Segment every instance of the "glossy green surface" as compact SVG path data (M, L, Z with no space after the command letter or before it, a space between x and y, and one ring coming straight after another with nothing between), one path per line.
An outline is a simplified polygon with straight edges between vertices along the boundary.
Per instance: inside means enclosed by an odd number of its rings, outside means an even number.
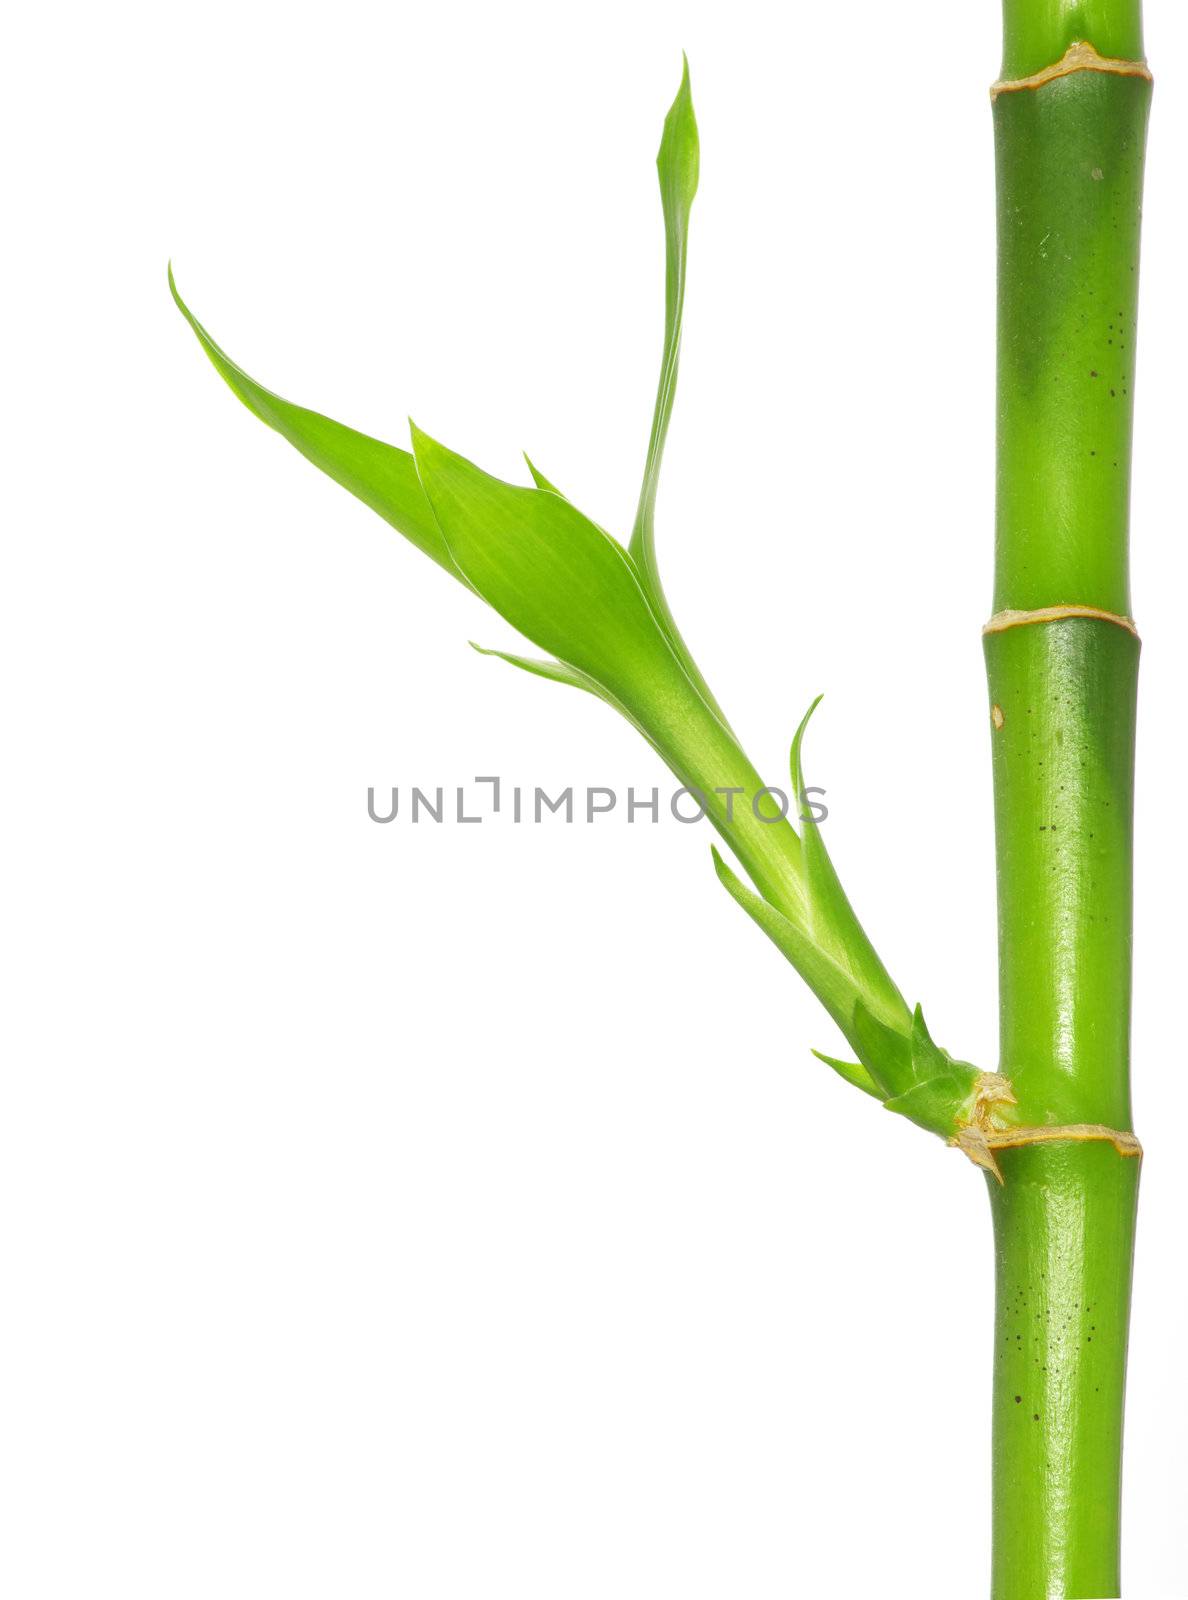
M996 820L1002 1064L1019 1098L1019 1120L1025 1123L1090 1122L1130 1129L1128 1057L1131 984L1132 803L1138 639L1115 624L1081 618L990 633L985 640L990 699L1002 712L1002 728L991 727Z
M1061 59L1072 42L1090 41L1102 56L1131 60L1143 59L1143 45L1140 0L1004 0L1004 52L1001 78L1006 79L1026 77Z
M1045 1145L999 1153L1005 1184L988 1183L994 1222L997 1284L994 1358L993 1468L994 1472L993 1600L1083 1600L1120 1595L1119 1542L1122 1423L1134 1230L1140 1161L1118 1155L1109 1144Z
M1141 191L1150 84L1144 80L1081 71L1034 90L999 95L994 107L998 194L998 474L994 609L1031 609L1058 603L1081 603L1128 615L1127 538Z
M1036 89L1002 94L995 103L999 253L998 452L995 612L1081 603L1128 616L1128 516L1142 164L1150 84L1139 78L1080 71ZM1019 1098L1014 1119L1024 1124L1098 1123L1124 1131L1131 1128L1129 1076L1133 774L1138 640L1111 621L1065 618L987 635L998 867L1001 1060ZM1036 1146L999 1153L1004 1185L991 1184L998 1272L994 1383L993 1600L1083 1600L1119 1595L1119 1514L1124 1372L1139 1161L1103 1141ZM1140 55L1137 5L1006 1L1006 76L1022 76L1060 58L1073 39L1088 39L1103 55Z

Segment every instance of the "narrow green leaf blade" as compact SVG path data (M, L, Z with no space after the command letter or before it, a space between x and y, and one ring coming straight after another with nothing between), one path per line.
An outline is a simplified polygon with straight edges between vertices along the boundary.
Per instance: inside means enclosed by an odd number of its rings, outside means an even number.
M232 391L257 418L286 438L303 456L372 509L454 577L460 577L423 490L411 455L308 409L286 401L257 383L225 354L181 299L170 267L169 286L176 303L214 367Z
M855 1050L864 1065L888 1095L902 1094L912 1087L915 1081L913 1070L910 1035L891 1027L871 1012L863 1000L858 999L851 1020L851 1035Z
M537 489L555 494L564 499L567 498L536 466L525 451L524 458Z
M647 726L606 688L587 675L563 662L524 656L478 645L470 640L472 648L479 654L497 658L532 675L582 690L594 696L619 713L657 753L662 760L669 761L669 753L660 745Z
M912 1016L911 1045L913 1071L916 1078L922 1082L934 1077L942 1075L953 1068L953 1061L949 1053L936 1045L932 1039L921 1008L917 1003Z
M497 658L530 674L577 688L601 698L606 698L598 684L588 677L562 662L527 657L493 648L481 646L470 640L471 648L481 655Z
M853 1028L853 1018L861 1000L852 978L822 951L805 932L742 882L725 861L715 846L711 847L715 869L720 882L791 963L816 995L857 1053L862 1053Z
M800 812L800 831L811 935L853 979L865 997L867 1005L878 1012L884 1021L901 1024L906 1033L911 1013L856 916L837 875L822 838L819 823ZM805 791L801 752L807 726L823 696L817 695L802 720L792 741L790 760L793 793L798 807Z
M814 1049L810 1052L817 1058L829 1066L847 1082L879 1100L883 1101L883 1093L867 1069L857 1062L849 1062Z
M689 221L699 178L699 137L690 88L688 62L684 57L681 85L666 117L657 162L665 229L666 288L664 346L650 437L637 511L629 548L639 570L642 583L675 652L691 681L726 726L728 721L700 671L677 626L661 584L655 549L654 519L660 472L675 396L678 375L686 275Z
M630 550L652 583L659 587L654 554L654 516L661 464L674 400L678 373L686 273L689 220L699 178L699 142L686 57L680 87L666 118L657 163L666 236L666 294L664 348L650 439Z

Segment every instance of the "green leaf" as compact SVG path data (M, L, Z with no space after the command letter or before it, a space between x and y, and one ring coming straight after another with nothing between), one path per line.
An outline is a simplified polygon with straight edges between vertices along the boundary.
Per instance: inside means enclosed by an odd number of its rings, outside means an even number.
M818 1059L828 1065L846 1081L866 1093L882 1101L883 1093L867 1069L857 1062L849 1062L813 1049L811 1053Z
M678 374L686 272L689 220L699 178L699 140L691 93L687 58L684 59L681 85L665 121L657 162L666 237L666 293L664 350L644 475L630 549L649 579L659 587L654 554L654 515L660 469L673 405Z
M891 1027L873 1014L860 998L855 1006L851 1022L856 1053L887 1095L902 1094L912 1087L915 1081L913 1070L910 1038Z
M976 1069L965 1063L953 1063L956 1070L914 1085L902 1094L884 1101L885 1109L904 1116L926 1130L946 1138L955 1136L964 1126L979 1075Z
M455 564L478 593L521 633L571 668L592 679L629 708L691 696L693 692L649 604L627 552L603 530L557 494L511 485L486 473L412 425L414 455L420 478Z
M642 583L679 660L699 692L727 727L727 720L695 662L675 622L661 584L655 549L654 519L661 464L675 397L678 374L686 274L689 221L699 177L699 140L689 81L688 60L684 57L681 86L666 117L657 162L665 229L666 253L665 330L660 375L638 507L629 548L639 570Z
M602 699L607 698L598 684L588 677L562 662L526 657L493 648L481 646L469 640L472 649L481 655L494 657L534 675L584 690Z
M863 1054L854 1031L853 1019L861 999L851 977L826 955L803 930L743 883L723 859L716 847L711 847L715 870L720 882L787 958L812 989L857 1053Z
M224 353L181 299L170 267L169 284L174 299L221 378L254 415L286 439L313 464L361 500L453 576L460 578L423 490L411 455L308 409L290 403L258 384Z
M525 451L524 458L537 489L555 494L564 499L568 498L539 471Z
M819 823L800 814L800 837L809 911L809 929L813 937L843 969L850 973L869 1007L888 1023L900 1024L906 1033L910 1012L856 916L834 868L821 835ZM823 697L818 695L802 719L791 744L790 763L793 792L798 806L805 791L801 754L803 739L810 720Z
M911 1047L913 1072L915 1077L922 1082L943 1074L952 1068L954 1062L948 1052L935 1045L926 1024L921 1007L917 1004L912 1015Z

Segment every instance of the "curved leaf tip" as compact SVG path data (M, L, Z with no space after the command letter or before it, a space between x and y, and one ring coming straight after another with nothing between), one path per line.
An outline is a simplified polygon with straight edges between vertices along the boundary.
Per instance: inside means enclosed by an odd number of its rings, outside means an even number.
M618 709L623 710L593 679L560 661L527 657L495 648L482 646L471 639L470 647L482 656L496 658L535 676L584 690Z
M170 263L168 277L171 295L220 377L250 412L289 442L304 457L374 511L455 578L460 578L417 476L412 455L309 409L293 404L256 382L221 349L181 298Z
M539 490L557 495L561 498L567 498L536 466L527 453L523 451L523 457L535 484Z
M689 207L696 193L699 179L699 136L692 98L688 57L682 51L682 76L679 88L666 116L657 160L667 207L670 198Z
M847 1061L812 1048L812 1055L829 1066L847 1082L881 1101L884 1097L876 1081L870 1073L861 1063Z
M803 774L801 759L801 746L810 721L825 695L820 692L813 700L801 720L793 737L790 752L790 768L794 797L797 803L798 817L804 791Z

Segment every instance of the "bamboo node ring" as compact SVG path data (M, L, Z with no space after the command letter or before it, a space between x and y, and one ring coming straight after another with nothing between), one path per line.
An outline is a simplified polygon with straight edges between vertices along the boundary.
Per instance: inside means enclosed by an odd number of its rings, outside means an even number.
M1004 1182L994 1154L997 1150L1017 1148L1047 1143L1082 1142L1110 1142L1120 1156L1142 1159L1143 1151L1141 1143L1133 1132L1113 1129L1099 1124L1075 1124L1004 1128L993 1128L973 1124L961 1130L948 1141L951 1146L961 1149L973 1163L992 1173L1000 1184Z
M1063 604L1032 610L1021 610L1009 609L996 613L982 628L983 636L1005 631L1016 627L1078 618L1108 622L1120 627L1138 639L1138 631L1134 619L1093 606L1077 604Z
M1152 75L1145 61L1128 60L1102 56L1089 41L1075 41L1060 60L1024 78L998 81L989 88L992 103L1000 94L1037 89L1052 81L1079 71L1092 71L1153 81Z

